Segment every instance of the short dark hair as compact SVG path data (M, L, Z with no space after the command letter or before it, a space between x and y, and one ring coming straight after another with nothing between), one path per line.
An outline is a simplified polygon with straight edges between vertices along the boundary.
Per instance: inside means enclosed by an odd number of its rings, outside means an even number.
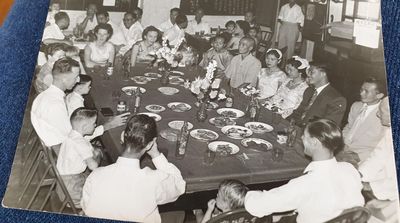
M109 14L108 11L104 10L101 10L96 13L97 16L102 15L103 15L108 18L109 18Z
M79 49L78 47L66 44L65 43L65 47L64 50L66 54L72 53L76 53L74 54L79 55Z
M67 13L65 12L59 12L55 14L54 18L56 22L57 22L63 19L69 19L69 17Z
M224 43L228 42L227 41L225 37L223 35L219 34L214 37L210 38L210 42L212 43L216 41L218 39L223 39Z
M79 62L69 57L65 57L60 59L55 62L53 67L52 72L53 76L56 75L65 73L70 72L72 71L72 67L80 67Z
M328 149L335 154L339 151L344 148L344 143L342 134L341 130L335 122L327 119L318 119L316 120L311 122L306 126L305 131L307 131L311 137L318 139L324 147Z
M142 17L143 13L143 11L140 7L136 7L132 10L135 11L140 12L138 13L134 13L137 14L138 18Z
M376 88L378 92L384 94L386 97L387 93L387 89L386 82L380 79L370 76L366 78L365 78L363 82L364 83L371 83L376 85Z
M181 13L181 9L179 8L175 8L177 7L170 9L170 14L173 14L171 13L176 12L180 14Z
M92 77L88 75L82 74L79 75L80 81L76 84L85 84L89 82L92 82Z
M329 64L321 62L316 62L312 61L314 62L310 62L310 66L312 66L324 73L326 74L327 78L328 78L331 72L331 68Z
M80 107L76 109L72 112L70 119L71 123L74 122L90 119L96 117L97 117L97 110L85 108L86 107Z
M60 4L61 5L60 1L56 0L52 0L50 4L50 6L54 4Z
M181 14L179 14L176 18L175 20L176 24L182 24L186 22L188 22L188 20L186 16L187 15Z
M247 35L249 31L250 27L249 23L245 21L241 20L237 20L239 21L236 21L236 23L243 31L245 35Z
M146 33L153 31L157 32L157 40L159 40L161 36L161 34L160 30L153 26L149 26L145 28L142 33L142 39L144 40L146 35L148 34Z
M95 7L98 8L98 6L95 2L91 1L89 1L86 5L86 9L91 5L97 6Z
M108 32L109 36L107 40L110 39L113 34L113 29L111 25L109 24L99 24L94 28L94 32L95 34L98 33L99 30L102 29L106 30Z
M136 115L131 117L126 125L124 136L124 143L125 149L131 148L130 149L137 153L143 150L148 144L150 142L158 135L156 123L154 119L146 115L140 114L142 115Z
M132 17L136 20L138 17L136 13L130 12L126 12L125 11L124 16L128 15L132 15Z
M292 57L293 58L288 59L286 63L288 65L290 65L294 67L298 70L301 75L302 78L305 79L307 78L307 68L299 69L299 68L302 64L301 62Z
M65 47L66 43L65 45L61 43L51 43L47 45L45 49L46 49L46 53L45 51L47 58L49 55L53 55L55 52L60 51L65 51Z
M236 209L243 208L244 206L244 202L246 194L249 190L247 186L240 181L232 179L226 179L221 182L219 186L219 192L222 197L220 198L223 199L229 206L230 210L234 210Z
M225 25L226 28L230 25L236 26L236 24L233 20L229 20Z

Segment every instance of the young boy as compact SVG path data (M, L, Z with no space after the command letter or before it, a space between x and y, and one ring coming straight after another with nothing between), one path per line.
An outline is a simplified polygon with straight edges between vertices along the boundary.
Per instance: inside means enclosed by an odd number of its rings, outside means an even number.
M204 215L201 210L193 210L196 217L196 221L199 223L205 223L211 219L211 218L223 213L235 210L244 207L244 201L246 194L249 189L241 182L237 180L225 180L220 183L216 199L212 199L208 202L208 206L207 210Z
M69 45L66 45L65 50L64 48L65 54L65 56L69 57L79 62L80 66L80 73L82 74L86 74L86 73L80 58L79 55L79 51L80 51L78 47Z
M241 39L239 43L239 54L234 57L229 65L225 71L226 77L229 81L230 86L233 88L237 88L244 84L249 84L256 87L257 80L257 76L261 69L261 62L251 54L254 49L255 42L253 38L245 36Z
M55 24L55 17L54 19L56 13L60 12L60 2L59 2L55 0L53 1L52 1L50 5L48 15L47 13L46 23L46 27L52 24Z
M41 68L35 79L35 88L38 94L39 93L40 93L47 89L53 82L52 70L55 62L59 59L65 57L64 44L56 43L52 43L54 44L49 44L47 47L47 61Z
M226 68L230 63L233 57L225 47L226 45L225 39L222 35L217 35L217 36L212 39L211 38L211 43L212 47L208 51L203 54L203 58L199 65L205 69L208 65L210 61L215 60L217 63L217 71L216 73L217 77L223 77Z
M84 108L79 108L72 113L71 118L72 131L69 134L66 140L61 145L57 161L57 168L72 199L74 203L78 207L80 207L80 202L82 195L82 189L88 174L85 169L95 170L98 167L102 154L99 149L94 149L91 144L84 136L93 134L96 126L97 112L98 111ZM58 187L57 192L61 200L65 199L63 194Z

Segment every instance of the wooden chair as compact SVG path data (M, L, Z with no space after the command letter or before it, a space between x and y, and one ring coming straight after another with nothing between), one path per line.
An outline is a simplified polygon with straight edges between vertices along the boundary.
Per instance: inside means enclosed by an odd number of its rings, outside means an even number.
M326 222L327 223L367 223L368 219L370 218L371 214L369 210L363 207L356 207L348 209L347 209L343 211L340 215Z
M250 214L243 208L221 214L209 220L207 223L237 223L241 222L244 223L248 222L249 223L272 223L272 217L271 215L263 217L264 218L258 218Z
M270 47L272 43L273 32L271 31L261 30L261 39L258 45L257 53L261 59L262 58L264 57L266 52Z

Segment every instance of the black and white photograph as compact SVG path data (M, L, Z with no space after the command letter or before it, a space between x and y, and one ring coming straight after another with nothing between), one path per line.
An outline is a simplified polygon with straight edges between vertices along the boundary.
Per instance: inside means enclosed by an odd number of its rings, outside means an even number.
M400 209L384 54L380 0L50 0L41 43L10 176L2 203L3 207L81 216L83 222L85 217L144 223L336 223L400 223Z

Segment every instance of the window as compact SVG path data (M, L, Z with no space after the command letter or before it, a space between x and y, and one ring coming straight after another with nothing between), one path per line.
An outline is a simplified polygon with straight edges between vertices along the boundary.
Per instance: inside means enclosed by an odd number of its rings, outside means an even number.
M380 0L345 0L344 3L343 11L342 16L342 21L349 21L354 22L355 19L362 19L374 21L380 21Z

